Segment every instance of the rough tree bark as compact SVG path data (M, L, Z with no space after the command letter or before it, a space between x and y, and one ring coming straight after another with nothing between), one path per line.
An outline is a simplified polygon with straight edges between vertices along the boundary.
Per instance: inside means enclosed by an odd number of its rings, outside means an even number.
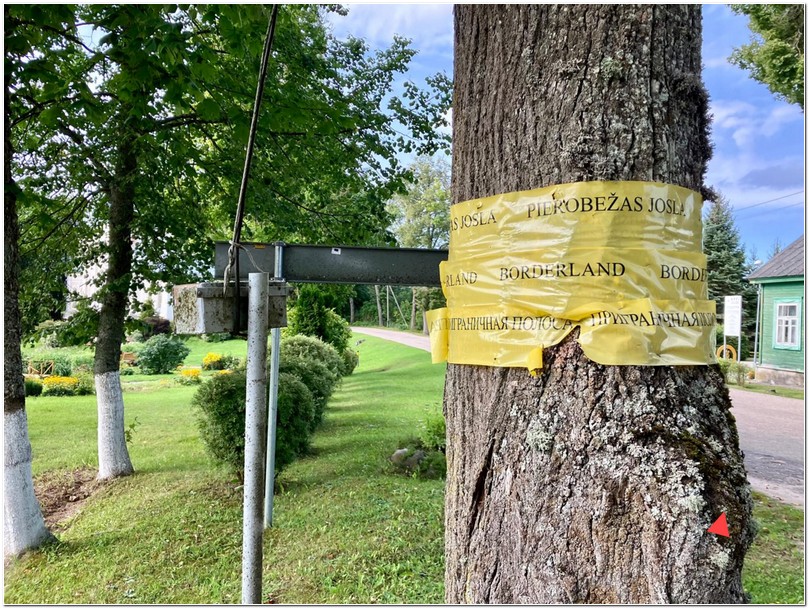
M98 414L98 439L99 479L107 479L134 473L126 445L124 421L124 405L119 368L131 278L132 256L131 226L134 219L135 176L137 167L134 136L131 132L123 136L118 146L118 156L115 167L115 176L111 181L109 191L109 234L108 265L101 300L98 335L96 345L94 367Z
M545 352L545 368L535 379L522 370L449 364L445 388L448 446L446 506L446 601L478 603L730 603L744 600L740 574L745 553L752 540L751 497L728 394L717 366L673 367L604 367L585 358L573 336ZM585 180L635 180L667 182L700 191L709 153L707 97L700 78L701 13L699 6L539 5L457 5L455 9L455 80L452 189L453 203L494 194ZM730 539L705 532L722 511L728 513ZM539 434L553 437L550 443L535 441Z
M18 297L19 291L19 229L17 209L17 192L11 171L12 159L11 130L8 112L9 105L9 83L10 71L6 70L5 78L4 151L4 347L4 556L17 555L55 539L46 528L39 504L34 493L32 473L32 452L28 434L21 352L21 321Z

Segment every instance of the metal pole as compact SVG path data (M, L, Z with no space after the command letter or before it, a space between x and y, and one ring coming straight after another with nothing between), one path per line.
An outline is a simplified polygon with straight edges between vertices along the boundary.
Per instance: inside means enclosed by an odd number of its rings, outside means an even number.
M248 346L247 361L244 484L242 575L242 604L261 604L263 546L262 505L265 457L263 453L267 411L266 345L269 308L268 273L250 273L249 278Z
M758 366L758 348L759 328L759 324L761 304L761 294L760 283L757 286L757 303L755 324L754 337L754 350L753 359L754 367Z
M274 477L278 396L280 353L280 328L271 328L271 349L269 399L269 413L267 443L267 464L265 474L264 517L264 528L272 527L273 521L274 491ZM274 280L281 280L283 273L283 243L275 243Z
M390 291L390 294L393 296L394 302L398 310L403 321L403 323L407 328L408 323L403 313L400 305L393 289L389 287Z

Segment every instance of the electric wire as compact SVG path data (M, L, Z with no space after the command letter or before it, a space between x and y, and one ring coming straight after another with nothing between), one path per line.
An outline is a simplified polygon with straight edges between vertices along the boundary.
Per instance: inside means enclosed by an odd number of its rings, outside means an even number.
M785 195L771 199L758 203L740 208L736 210L737 214L745 211L751 209L773 202L788 198L797 195L802 194L805 190L801 190L791 194Z
M274 4L268 24L260 67L256 93L248 140L242 179L240 188L234 225L233 235L228 252L228 263L224 272L224 289L226 290L231 269L236 265L237 271L235 296L237 303L237 322L239 309L238 268L238 257L236 253L240 245L240 239L244 217L246 194L253 154L260 110L266 78L268 64L276 27L278 8L278 4Z

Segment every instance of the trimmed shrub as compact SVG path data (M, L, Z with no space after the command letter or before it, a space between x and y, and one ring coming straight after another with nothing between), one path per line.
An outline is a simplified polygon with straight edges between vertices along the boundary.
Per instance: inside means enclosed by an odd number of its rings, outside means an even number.
M192 399L192 405L195 409L201 438L208 452L216 461L224 463L241 475L243 469L244 449L244 431L245 419L246 379L244 375L231 374L229 375L215 375L202 384Z
M331 396L339 380L339 375L331 371L322 361L298 356L285 357L282 350L279 372L293 375L303 382L313 396L314 413L310 423L310 431L314 431L322 422L328 400Z
M41 395L43 391L43 384L39 380L31 378L27 378L24 380L25 390L25 397L35 397Z
M350 324L340 316L333 309L327 309L324 330L323 340L333 346L339 352L343 352L348 347L351 336Z
M304 455L308 451L315 412L314 400L311 392L301 380L293 375L281 371L279 378L275 470L279 472L297 457Z
M138 364L144 374L169 374L182 364L186 356L190 353L190 349L179 339L164 334L160 334L149 339L145 344L138 357Z
M80 382L78 378L67 376L51 376L43 379L43 394L51 396L70 396L77 395Z
M325 297L317 286L303 285L298 288L298 297L294 306L288 313L288 325L284 335L291 336L302 334L317 337L333 346L340 352L347 348L350 340L350 325L332 309L328 308L325 304Z
M134 330L134 331L126 335L126 343L142 343L146 340L144 336L142 331L138 330Z
M299 357L305 359L309 359L321 362L335 375L342 376L341 371L344 366L343 361L339 353L334 347L315 337L302 335L296 335L282 340L280 351L280 359Z
M95 385L93 373L81 373L74 376L79 381L75 391L75 395L95 395Z
M359 354L350 348L346 348L341 354L342 363L341 368L341 372L342 376L346 376L351 375L359 363Z
M217 461L225 464L242 478L244 461L244 438L246 395L246 376L239 372L218 373L205 382L194 395L192 402L196 412L201 437L209 453ZM304 454L309 444L309 431L314 411L312 394L301 381L292 375L281 373L279 377L279 386L275 468L277 474L298 456Z

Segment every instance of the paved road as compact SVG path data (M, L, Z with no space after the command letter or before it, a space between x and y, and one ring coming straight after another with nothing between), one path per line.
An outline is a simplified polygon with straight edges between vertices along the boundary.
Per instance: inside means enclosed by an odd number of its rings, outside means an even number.
M802 400L774 396L730 388L730 393L742 448L750 482L754 489L795 505L805 507L804 464L805 449L804 444L805 408ZM429 351L429 337L378 328L356 328L351 329L358 334L367 334Z
M762 394L736 389L729 389L733 406L732 412L736 418L741 447L744 452L749 479L754 489L796 505L805 506L804 465L804 442L805 408L802 400Z

